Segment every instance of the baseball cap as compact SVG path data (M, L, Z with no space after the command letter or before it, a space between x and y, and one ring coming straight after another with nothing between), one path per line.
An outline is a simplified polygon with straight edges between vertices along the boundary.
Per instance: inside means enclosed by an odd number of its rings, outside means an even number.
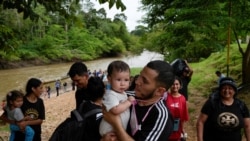
M237 94L237 85L234 80L233 78L229 77L225 77L221 79L220 82L219 88L221 91L222 86L226 85L230 85L232 88L233 86L233 88Z

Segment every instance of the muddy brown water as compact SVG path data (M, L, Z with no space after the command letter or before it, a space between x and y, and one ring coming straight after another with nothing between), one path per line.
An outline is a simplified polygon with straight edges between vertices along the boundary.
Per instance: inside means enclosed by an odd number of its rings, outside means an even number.
M0 70L0 100L4 99L5 96L8 91L15 89L20 89L24 91L25 85L28 79L32 77L35 77L40 79L44 82L53 82L58 79L69 82L67 86L68 87L70 87L70 83L71 83L70 79L62 79L66 77L67 77L67 73L70 67L73 63L73 62L69 63L64 63L48 65L39 66L27 67L15 69L4 70ZM146 65L149 61L154 60L162 60L163 56L159 54L154 52L144 51L142 54L134 56L127 56L111 58L107 58L90 61L84 62L91 71L100 69L105 70L110 62L116 60L122 60L129 64L130 67L142 67ZM55 90L54 85L54 83L50 83L45 85L50 85L52 89L52 91Z

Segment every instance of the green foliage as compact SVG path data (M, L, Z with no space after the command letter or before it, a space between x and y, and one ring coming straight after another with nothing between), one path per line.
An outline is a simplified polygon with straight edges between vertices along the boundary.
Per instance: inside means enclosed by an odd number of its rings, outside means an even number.
M125 52L126 48L124 45L122 40L117 38L115 38L115 40L114 38L110 44L111 48L111 50L114 52L120 53L118 52L122 53Z
M39 15L35 9L39 6L41 5L41 6L45 7L46 11L49 12L59 12L61 16L62 15L66 17L70 17L70 15L74 15L76 13L75 9L70 5L74 2L75 4L79 4L80 0L75 0L73 1L69 0L65 0L47 1L45 2L41 0L29 0L25 1L15 0L8 1L10 0L0 0L0 6L2 6L4 10L5 9L16 9L18 13L23 13L23 18L25 19L29 18L36 21L39 19ZM112 8L115 4L117 9L121 8L122 11L126 9L125 5L123 4L121 0L99 0L99 3L104 4L102 3L108 2L109 4L109 8Z
M164 33L158 35L158 38L148 38L150 41L146 42L146 47L151 40L155 46L151 48L159 53L170 52L170 54L165 55L166 59L181 58L187 58L197 60L200 58L206 58L215 51L219 51L225 46L227 42L228 30L229 24L241 37L246 35L242 33L247 33L249 30L249 26L245 26L250 24L250 20L243 16L250 12L249 4L250 6L249 0L235 1L211 1L197 0L193 1L187 0L188 1L177 0L173 1L157 0L153 1L147 0L142 0L143 8L147 12L147 16L142 20L146 23L152 28L151 32L155 33L161 31ZM231 40L235 40L236 37L230 36Z
M82 60L92 60L104 56L116 55L128 51L131 47L135 48L139 45L135 38L131 38L126 28L124 20L126 16L121 14L117 15L114 21L112 21L106 17L106 11L103 9L97 10L93 9L90 2L86 2L86 7L90 10L83 11L80 5L73 2L69 2L65 1L64 6L68 6L68 12L75 15L68 17L59 14L62 12L53 12L47 13L45 8L39 4L31 9L41 17L36 22L29 19L23 20L22 18L23 14L19 14L14 10L4 10L2 11L0 6L0 58L6 61L39 59L47 63L54 61L58 61L65 60L63 61ZM116 3L120 1L113 1Z
M0 54L1 60L4 60L17 61L22 59L20 58L17 56L16 57L16 52L6 53L5 51L1 51L0 49Z
M122 2L122 0L99 0L99 3L102 4L108 2L109 4L109 8L111 8L115 5L113 4L116 4L116 8L119 9L120 7L123 12L126 8L126 7Z

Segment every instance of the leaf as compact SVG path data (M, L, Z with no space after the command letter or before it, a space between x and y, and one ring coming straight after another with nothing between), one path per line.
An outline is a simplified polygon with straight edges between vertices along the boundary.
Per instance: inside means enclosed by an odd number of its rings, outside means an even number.
M117 0L116 5L116 6L117 9L121 8L121 11L123 11L127 8L126 7L122 2L121 0Z
M109 3L109 8L110 10L113 6L115 2L115 0L110 0Z
M109 0L99 0L99 3L102 4L108 1Z

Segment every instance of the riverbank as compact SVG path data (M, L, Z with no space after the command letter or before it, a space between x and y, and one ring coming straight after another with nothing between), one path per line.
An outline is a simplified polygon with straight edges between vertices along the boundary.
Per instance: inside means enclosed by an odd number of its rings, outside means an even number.
M26 67L38 66L47 65L62 63L65 63L77 61L77 60L68 61L62 60L56 60L46 61L39 59L31 59L33 60L28 60L14 61L8 62L10 61L0 61L0 70L10 69L14 69Z

